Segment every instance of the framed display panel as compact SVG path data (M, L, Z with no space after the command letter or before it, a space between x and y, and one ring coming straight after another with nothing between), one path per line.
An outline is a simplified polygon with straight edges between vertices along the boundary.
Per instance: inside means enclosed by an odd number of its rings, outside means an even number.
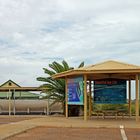
M94 81L94 103L105 104L125 104L126 102L126 80L118 79L101 79L103 80L98 80Z
M67 81L68 87L68 104L71 105L83 105L83 101L84 89L83 81L83 77L78 77L74 78L68 79L68 83Z

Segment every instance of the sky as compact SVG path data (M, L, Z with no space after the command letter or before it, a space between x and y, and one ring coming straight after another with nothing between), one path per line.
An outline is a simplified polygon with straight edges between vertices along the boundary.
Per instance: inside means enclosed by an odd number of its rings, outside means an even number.
M76 67L84 60L85 65L93 64L108 60L115 60L133 64L140 65L140 0L67 0L0 0L0 82L1 84L10 79L22 86L39 86L41 82L36 81L36 77L45 76L42 68L47 67L49 63L56 61L60 62L65 59L70 65Z

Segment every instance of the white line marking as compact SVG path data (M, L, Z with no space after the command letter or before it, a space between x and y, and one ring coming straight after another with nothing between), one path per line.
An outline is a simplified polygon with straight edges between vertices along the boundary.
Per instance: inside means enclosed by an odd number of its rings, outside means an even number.
M123 140L128 140L126 134L125 133L124 126L122 125L120 125L120 129L121 135Z

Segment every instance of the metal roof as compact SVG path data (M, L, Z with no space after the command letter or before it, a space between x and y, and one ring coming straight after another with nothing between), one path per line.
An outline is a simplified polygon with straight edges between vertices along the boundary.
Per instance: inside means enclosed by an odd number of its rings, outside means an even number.
M56 74L51 77L56 78L60 78L71 77L73 76L86 74L90 77L94 76L94 79L98 79L98 78L102 77L106 78L106 76L109 77L113 78L115 77L127 79L132 79L136 78L134 77L136 73L140 73L140 66L135 65L131 64L129 64L121 62L110 60L111 61L107 61L93 65L83 67L71 70ZM113 75L112 77L110 76Z

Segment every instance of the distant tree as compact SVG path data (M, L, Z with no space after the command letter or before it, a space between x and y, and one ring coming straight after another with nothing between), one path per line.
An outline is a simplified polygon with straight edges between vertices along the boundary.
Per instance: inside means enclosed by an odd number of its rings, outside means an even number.
M53 80L52 75L62 72L69 70L74 69L74 67L70 67L66 61L64 60L63 59L62 63L59 63L55 61L50 64L49 63L49 68L43 68L45 74L47 74L47 77L38 77L37 80L45 83L40 86L44 88L44 89L46 88L47 90L42 91L47 94L46 98L51 99L53 99L55 104L55 102L62 102L63 108L63 113L65 113L65 108L64 110L65 106L65 80L63 79L54 79ZM83 62L77 67L80 68L78 67L82 67L84 66L84 62Z

